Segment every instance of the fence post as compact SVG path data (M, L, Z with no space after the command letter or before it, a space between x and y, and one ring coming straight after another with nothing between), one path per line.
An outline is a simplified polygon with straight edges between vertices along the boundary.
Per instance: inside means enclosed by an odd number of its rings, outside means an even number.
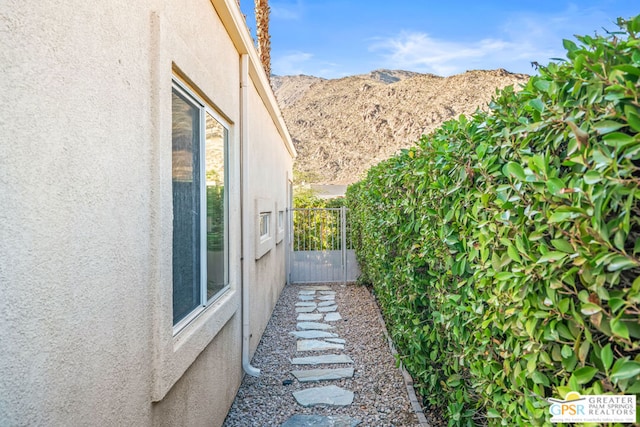
M291 277L293 254L293 232L292 234L293 226L292 211L288 206L286 209L286 218L285 241L285 259L286 267L285 265L286 275L286 285L291 285Z
M346 238L346 206L341 206L340 212L341 222L340 226L341 234L341 253L342 257L343 279L343 283L346 284L347 278L347 261Z

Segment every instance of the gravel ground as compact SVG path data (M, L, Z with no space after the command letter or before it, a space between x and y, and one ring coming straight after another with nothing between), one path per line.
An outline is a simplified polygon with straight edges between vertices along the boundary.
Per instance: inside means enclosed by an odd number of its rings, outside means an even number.
M261 375L257 378L246 375L224 424L225 427L245 426L279 426L294 414L335 415L348 415L361 420L360 426L420 426L418 419L412 408L402 375L396 365L380 323L379 310L368 289L362 286L337 284L329 285L336 293L336 303L343 320L331 323L336 327L333 331L346 341L345 350L296 353L296 338L288 333L296 329L296 319L295 304L298 300L298 292L304 285L293 285L285 286L252 361L252 365L261 370ZM331 365L331 367L355 367L354 378L316 383L300 383L289 372L293 369L306 369L324 366L295 366L290 364L290 358L332 353L337 354L346 354L354 360L354 365ZM311 408L305 408L297 404L292 394L295 391L320 385L336 385L352 391L356 394L352 405L345 407L316 406Z

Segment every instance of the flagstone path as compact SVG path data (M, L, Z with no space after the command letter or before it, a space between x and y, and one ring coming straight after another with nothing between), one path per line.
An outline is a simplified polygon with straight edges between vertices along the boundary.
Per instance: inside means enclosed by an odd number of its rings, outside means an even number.
M334 300L336 292L327 286L303 286L298 293L298 298L317 303L316 306L298 306L296 309L298 322L308 320L330 322L342 320ZM334 385L316 386L292 393L298 404L304 407L312 407L317 405L344 406L353 404L354 393L347 389ZM346 341L339 338L334 334L328 337L320 334L325 330L334 328L328 323L318 323L314 325L319 329L309 329L309 323L302 322L297 324L297 329L318 334L316 339L303 339L298 336L297 351L343 350ZM296 370L290 371L300 382L315 382L337 380L354 377L354 368L321 368L323 369ZM330 416L307 415L295 414L282 425L292 427L299 427L325 425L327 426L336 425L354 426L360 424L360 420L346 416L337 421ZM309 363L315 365L328 365L322 355L306 359ZM317 313L308 312L308 308L313 308ZM298 331L292 331L291 334L298 335Z
M384 333L384 327L374 302L366 289L352 285L290 285L285 288L251 364L263 370L259 378L246 376L228 416L224 426L334 427L377 426L429 426L423 414L411 404L402 376L395 366ZM355 295L365 301L351 300Z

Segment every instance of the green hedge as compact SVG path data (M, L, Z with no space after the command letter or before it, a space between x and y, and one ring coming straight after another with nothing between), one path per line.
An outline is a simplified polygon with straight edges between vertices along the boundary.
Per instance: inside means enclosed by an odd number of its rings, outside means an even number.
M541 425L549 421L547 397L564 397L571 389L586 394L613 393L640 394L640 81L640 16L630 20L618 20L622 31L605 37L577 37L578 43L564 40L568 60L541 68L518 93L510 87L496 93L488 111L450 121L411 148L372 168L364 180L348 188L347 196L364 280L372 283L403 364L410 371L426 403L443 409L451 425Z

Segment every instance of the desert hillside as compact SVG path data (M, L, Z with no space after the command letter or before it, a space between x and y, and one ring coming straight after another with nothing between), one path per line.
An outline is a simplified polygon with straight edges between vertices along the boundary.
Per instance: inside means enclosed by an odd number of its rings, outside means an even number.
M443 122L462 113L471 114L478 108L485 108L497 89L511 84L517 88L530 76L499 70L471 71L445 78L433 75L403 71L377 70L365 75L359 75L336 79L325 79L309 76L272 76L272 84L299 156L295 166L311 183L348 184L357 181L371 165L389 157L402 148L411 146L422 134L428 133Z

